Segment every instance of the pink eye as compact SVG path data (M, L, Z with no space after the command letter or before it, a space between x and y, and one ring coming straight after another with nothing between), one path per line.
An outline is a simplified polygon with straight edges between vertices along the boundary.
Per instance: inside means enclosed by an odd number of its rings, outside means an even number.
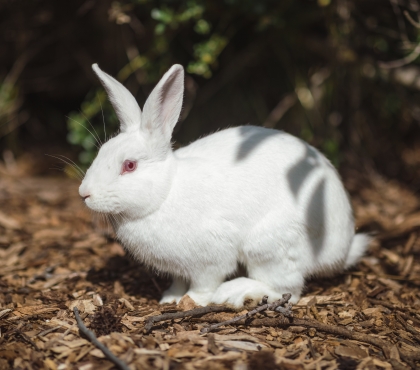
M122 169L121 175L127 172L132 172L136 169L137 165L137 163L136 161L126 160L123 162Z

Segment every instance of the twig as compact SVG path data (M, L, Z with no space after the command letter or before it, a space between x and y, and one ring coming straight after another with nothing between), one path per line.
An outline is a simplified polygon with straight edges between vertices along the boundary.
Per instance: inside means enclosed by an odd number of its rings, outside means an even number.
M295 94L294 93L290 93L281 99L280 101L270 113L263 124L263 127L270 128L274 128L276 125L288 110L293 107L293 105L297 102L297 98Z
M394 304L377 299L372 298L368 298L368 301L374 305L381 305L391 310L402 309L402 307L395 306Z
M314 320L308 320L295 318L289 319L287 317L281 316L282 317L272 318L255 319L248 323L249 326L258 327L264 326L279 327L285 328L299 326L309 328L314 328L323 332L367 343L376 346L382 350L386 358L391 358L396 347L391 343L367 334L351 331L341 327L324 324ZM145 330L149 332L155 322L192 316L200 316L212 312L221 312L232 311L232 308L220 306L210 306L182 312L171 313L150 317L146 322ZM266 310L274 310L279 312L278 308L287 303L292 295L286 293L282 299L269 304L262 305L244 315L239 316L227 321L219 322L201 330L202 333L207 333L223 325L244 325L243 320L248 318L259 312ZM420 361L420 351L408 351L398 348L399 355L406 361ZM286 307L286 311L290 316L290 305L288 311ZM379 301L370 299L368 301ZM399 307L393 307L395 310Z
M208 313L219 312L225 312L234 311L234 309L228 307L222 306L206 306L208 307L203 307L181 312L170 313L166 313L161 315L156 316L152 316L147 319L144 329L145 329L146 333L150 332L153 326L156 322L176 319L189 317L192 316L200 316L204 315Z
M292 325L302 326L307 327L311 327L324 332L345 337L350 339L359 341L371 344L381 349L383 352L386 358L391 358L391 353L393 345L381 339L362 333L347 330L338 326L333 326L316 322L318 321L299 319L293 319ZM401 348L397 348L402 358L413 361L420 361L420 351L415 351L411 352L403 350Z
M35 348L35 350L39 351L39 349L35 342L34 342L24 333L19 330L18 329L15 333L16 335L20 337L25 341L31 345Z
M410 332L415 340L419 343L420 343L420 332L415 329L407 323L405 322L400 313L396 313L396 318L405 329L406 331Z
M401 10L399 6L399 0L390 0L391 5L396 16L399 30L400 32L400 36L403 41L407 41L408 39L405 24L402 16L401 15Z
M309 328L314 328L320 331L331 334L341 336L346 338L371 344L381 349L387 359L391 358L393 355L394 345L383 340L367 334L350 331L341 327L324 324L314 320L310 320L294 318L290 319L284 317L270 318L266 317L261 319L255 319L247 323L249 326L258 327L264 326L273 327L290 327L299 326ZM243 320L264 310L277 310L276 305L281 306L289 301L291 294L283 295L283 299L277 301L270 304L267 304L260 306L244 315L236 317L230 320L217 323L201 330L202 333L207 333L223 325L242 325L244 324ZM420 351L406 351L398 347L398 351L401 357L407 361L420 361Z
M316 353L315 351L311 340L310 337L307 337L308 343L308 347L310 351L311 355L314 360L317 358Z
M420 28L420 23L414 20L408 12L408 11L405 10L403 13L404 15L411 24L416 28Z
M378 62L379 66L379 67L383 68L388 69L398 68L406 65L411 63L412 62L417 59L420 54L420 42L411 53L405 57L401 59L396 60L387 62L381 62L383 61Z
M216 329L221 326L228 325L235 323L244 319L246 319L262 311L268 310L275 311L279 312L278 308L282 308L284 310L281 306L287 303L291 297L291 293L286 293L288 294L283 294L283 298L271 303L264 304L245 314L240 316L235 317L232 319L211 325L208 327L201 329L201 333L208 333ZM285 313L291 315L290 306L288 311L284 311L288 313ZM265 296L262 301L266 301Z
M73 326L68 327L65 331L61 336L62 339L64 339L69 333L75 325L71 325Z
M44 330L40 332L35 336L38 337L42 337L48 334L61 328L63 327L60 325L58 325L58 326Z
M255 319L248 323L249 326L258 327L264 326L271 327L278 327L287 328L297 326L309 328L313 328L326 333L344 337L350 339L368 343L377 347L382 350L386 358L391 358L392 356L393 344L367 334L350 331L344 328L320 323L314 320L309 320L294 318L290 320L284 317L270 318L267 317L262 319ZM406 351L400 348L398 348L401 357L406 360L411 361L420 361L420 351ZM243 325L243 322L234 321L229 323L236 325ZM219 323L224 325L227 323L225 322Z
M413 317L402 311L406 311L412 314L416 314L419 312L408 307L402 306L398 306L391 303L385 302L381 300L371 298L367 298L369 302L375 305L381 305L393 311L398 311L398 312L401 316L407 320L411 320L418 325L420 325L420 320L415 317Z
M74 307L73 311L80 331L99 349L103 352L104 355L120 369L125 370L129 370L129 367L121 360L112 353L106 346L99 342L94 333L88 329L84 324L79 314L77 307Z
M412 322L418 324L416 325L420 325L420 320L417 319L403 312L399 311L398 314L402 317L407 320L411 320Z
M6 336L10 336L14 335L19 337L31 345L37 350L39 350L38 346L28 337L25 333L21 332L21 328L25 325L24 324L23 322L20 322L16 327L11 329L2 334L2 338L1 339L5 338Z

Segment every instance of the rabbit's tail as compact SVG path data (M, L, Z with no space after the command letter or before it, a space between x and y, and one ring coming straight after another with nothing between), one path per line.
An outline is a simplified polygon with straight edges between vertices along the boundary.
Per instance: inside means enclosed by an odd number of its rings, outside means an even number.
M367 234L356 234L353 238L347 258L345 264L345 268L349 268L355 265L358 261L365 253L371 241L372 241L372 237Z

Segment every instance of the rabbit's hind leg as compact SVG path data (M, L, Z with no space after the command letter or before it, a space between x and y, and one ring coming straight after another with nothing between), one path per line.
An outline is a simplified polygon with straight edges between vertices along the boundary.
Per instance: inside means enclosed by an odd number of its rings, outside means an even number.
M252 266L248 268L250 278L268 286L274 294L269 291L265 294L269 297L268 301L271 302L280 298L286 293L291 293L292 295L290 302L295 304L299 301L304 285L304 278L298 269L294 269L286 263L279 263L275 261L266 262L264 265Z
M270 214L249 233L243 248L242 258L247 270L249 278L259 283L261 288L261 293L263 293L263 285L267 287L266 291L263 295L268 295L270 302L281 298L283 293L291 293L292 295L290 302L295 303L299 300L304 284L304 277L306 274L308 264L312 263L312 252L306 241L302 226L292 215L286 215L282 218L275 214ZM255 293L255 298L261 299L262 297L257 297ZM256 282L252 285L257 287ZM257 288L253 291L258 292Z

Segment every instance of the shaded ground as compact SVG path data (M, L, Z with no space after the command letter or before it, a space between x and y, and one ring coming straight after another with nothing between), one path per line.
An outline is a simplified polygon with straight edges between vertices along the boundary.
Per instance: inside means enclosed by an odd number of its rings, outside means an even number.
M84 208L77 194L78 182L64 178L22 177L18 168L12 171L0 166L0 369L108 369L114 367L93 345L79 334L72 310L76 304L86 325L92 329L104 344L134 369L338 369L391 369L420 368L420 201L414 194L395 183L386 182L378 176L363 177L355 173L347 173L346 186L352 194L359 228L377 231L377 238L368 254L356 269L331 279L309 281L303 300L293 308L295 317L304 325L263 325L281 320L281 314L269 312L258 315L254 321L246 325L224 327L214 335L200 335L199 329L211 323L234 317L235 313L212 313L201 317L182 319L156 324L150 333L144 333L145 320L150 316L193 308L188 299L178 306L161 306L156 302L168 282L127 259L121 246L113 240L111 231ZM322 324L337 328L335 335L323 329ZM339 332L346 328L354 337Z

